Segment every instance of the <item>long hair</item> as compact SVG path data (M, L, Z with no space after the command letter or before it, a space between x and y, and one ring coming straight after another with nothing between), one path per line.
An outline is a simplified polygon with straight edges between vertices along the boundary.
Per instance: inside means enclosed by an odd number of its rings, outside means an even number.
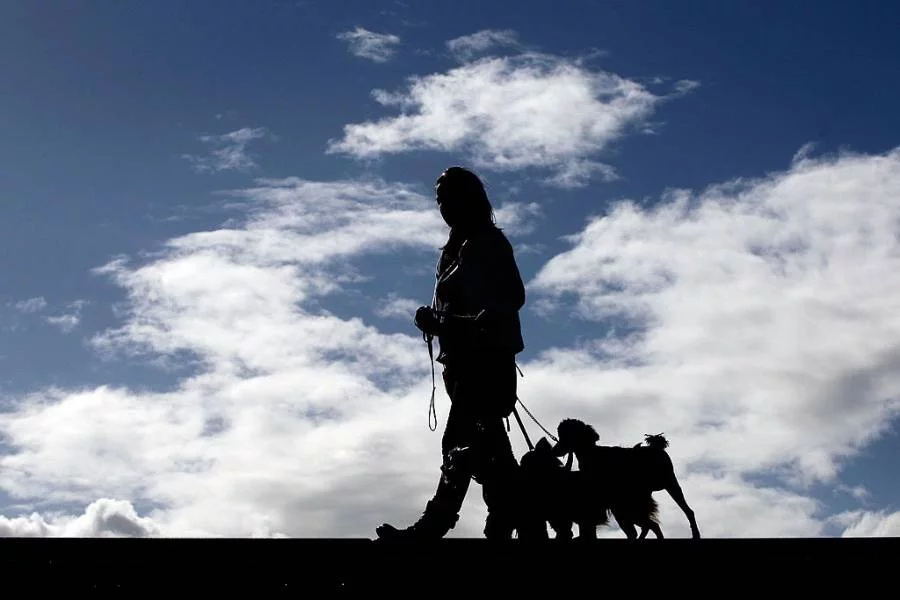
M452 166L443 171L435 182L435 190L440 184L442 192L457 198L468 230L477 229L484 227L496 227L496 221L492 206L484 185L480 178L471 170L458 166ZM450 249L462 243L463 231L451 230L449 238L445 248Z

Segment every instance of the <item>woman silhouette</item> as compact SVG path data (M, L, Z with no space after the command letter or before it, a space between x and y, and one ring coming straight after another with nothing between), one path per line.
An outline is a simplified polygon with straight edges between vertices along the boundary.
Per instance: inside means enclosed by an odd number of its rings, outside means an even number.
M481 484L488 515L483 534L489 539L509 539L516 526L516 479L518 464L514 456L503 420L511 414L517 400L516 355L524 349L519 313L525 302L525 289L511 245L503 232L496 226L492 207L482 183L474 173L461 167L450 167L439 176L435 184L436 200L442 217L450 228L449 237L440 254L433 305L419 307L413 320L424 335L438 337L440 352L436 360L443 365L443 380L451 405L442 440L442 474L435 493L417 522L402 530L385 523L376 529L380 539L439 539L455 526L471 479Z

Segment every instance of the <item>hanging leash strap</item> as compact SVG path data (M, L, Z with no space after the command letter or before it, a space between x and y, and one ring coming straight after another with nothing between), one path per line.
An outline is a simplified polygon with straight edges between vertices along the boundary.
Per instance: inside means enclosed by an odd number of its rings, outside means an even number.
M433 386L428 413L429 425L429 429L434 432L437 428L437 417L435 407L435 396L436 388L433 349L433 336L423 332L423 337L427 344L431 367L432 380ZM436 280L434 285L431 306L432 310L436 310L437 294L437 289L440 278L440 266L441 258L439 254L437 263L435 267L435 276ZM432 428L432 415L434 415L434 425Z
M435 375L433 353L432 336L427 334L422 334L427 344L431 365L433 389L432 388L429 410L429 428L431 431L435 431L437 427L437 417L435 407L435 394L436 390ZM434 425L432 428L432 413L434 416Z
M526 430L517 410L513 407L513 414L515 417L524 436L529 449L530 450L534 450L534 446Z

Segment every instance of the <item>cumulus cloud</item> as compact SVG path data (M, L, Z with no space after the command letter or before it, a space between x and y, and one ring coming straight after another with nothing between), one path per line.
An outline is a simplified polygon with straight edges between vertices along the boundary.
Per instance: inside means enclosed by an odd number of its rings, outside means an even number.
M494 211L497 222L508 236L528 236L534 232L539 221L544 217L541 205L536 202L516 202L512 203L506 203L498 207Z
M164 506L153 518L169 535L288 535L321 537L367 535L378 519L403 519L411 504L423 504L433 485L440 458L440 436L427 430L427 404L430 393L429 367L418 335L383 334L360 318L342 318L318 309L318 300L359 285L352 262L369 255L425 252L430 265L447 232L432 201L404 185L354 181L325 183L292 179L261 182L257 187L236 192L248 205L247 219L233 227L195 233L172 239L161 252L141 264L122 257L97 270L124 289L129 299L123 325L94 336L92 343L112 356L167 357L190 369L173 389L152 391L103 386L76 390L44 389L21 399L0 415L0 433L11 449L0 459L0 488L20 501L86 502L105 495Z
M129 501L101 498L88 505L84 513L77 517L55 513L46 517L34 512L29 515L10 518L0 515L0 537L156 537L160 535L160 528L151 518L139 516Z
M659 430L670 432L682 464L740 474L775 474L798 486L816 481L835 482L842 464L884 431L900 407L900 320L894 305L900 294L900 247L896 233L900 217L900 150L879 156L842 156L819 160L799 159L784 173L714 186L699 193L672 191L659 205L645 209L627 201L589 220L582 232L569 238L573 248L552 258L529 284L530 291L544 295L546 310L560 310L608 329L609 335L586 342L579 353L565 348L550 352L530 372L539 381L541 401L595 420L605 439L617 440ZM561 372L583 382L576 390L562 386Z
M200 135L199 140L211 148L210 153L204 156L186 154L182 157L192 163L195 170L199 172L215 172L231 170L246 171L256 168L257 164L247 150L248 144L254 140L265 137L268 131L264 128L255 128L245 127L228 133L219 135Z
M0 459L0 488L19 505L38 502L89 504L102 497L158 507L135 528L109 517L125 510L98 509L82 522L106 522L93 529L172 536L240 536L369 537L380 522L409 523L418 516L437 484L441 434L427 430L431 374L418 334L387 334L360 316L342 316L320 309L323 301L370 288L358 265L389 256L396 269L375 297L400 302L409 295L397 291L403 267L426 264L428 270L412 286L431 285L431 269L446 232L431 198L406 185L376 181L318 182L292 178L263 181L236 193L248 211L240 222L171 239L161 251L139 262L123 257L98 270L127 294L128 307L121 325L95 336L93 345L115 355L170 358L187 368L174 386L153 390L112 387L40 390L8 401L0 419L5 454ZM545 308L585 320L577 343L532 354L521 362L520 398L551 429L564 417L579 417L595 425L604 443L632 445L646 433L665 432L687 498L707 537L820 536L828 521L804 484L817 480L836 482L844 460L876 436L896 413L900 385L896 360L900 329L892 301L900 289L897 237L900 154L797 161L783 174L668 195L659 207L643 209L627 202L590 221L528 284L529 307L544 297ZM484 509L475 486L452 537L481 536ZM45 516L7 516L2 526L39 535L61 530L62 520ZM664 530L669 537L687 537L687 521L670 499L659 493ZM852 534L893 530L861 514L842 516L842 527ZM537 214L525 203L502 214L526 222ZM442 425L449 401L439 385L437 410ZM512 430L511 441L520 456L525 442ZM622 537L615 527L603 535Z
M472 34L463 36L449 40L446 44L449 50L461 60L467 61L492 48L506 46L519 47L518 35L514 30L482 30Z
M342 32L336 36L339 40L347 42L350 52L356 56L380 63L386 62L394 56L397 46L401 40L397 35L376 33L358 26L352 31Z
M848 511L834 516L831 520L836 523L845 527L842 533L842 537L900 537L900 512L879 511L875 512L863 511Z
M507 171L534 168L549 171L547 183L571 187L585 185L591 175L597 173L607 180L615 175L613 169L595 159L598 154L647 118L666 97L656 95L638 83L612 73L590 70L578 61L537 53L527 52L511 57L488 57L462 65L446 72L411 78L406 88L395 92L374 90L374 99L383 106L398 108L400 115L373 121L345 125L342 139L330 141L327 151L362 158L424 150L468 153L478 167L498 171Z

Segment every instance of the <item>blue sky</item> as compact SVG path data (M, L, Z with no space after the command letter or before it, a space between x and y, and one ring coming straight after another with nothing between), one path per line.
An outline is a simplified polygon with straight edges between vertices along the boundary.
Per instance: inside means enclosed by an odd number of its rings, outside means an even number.
M439 460L439 434L427 431L428 359L410 319L416 305L429 302L436 250L446 234L430 197L433 179L451 163L470 166L483 176L528 285L520 396L548 428L568 415L590 420L610 444L632 444L647 433L665 430L702 530L713 536L898 535L900 485L888 457L896 455L900 322L890 307L900 290L898 239L900 44L893 32L899 10L887 3L620 2L278 2L98 2L76 7L64 2L12 3L0 10L0 165L4 285L0 299L0 440L0 534L61 535L114 531L109 515L126 514L135 534L212 535L369 536L379 522L413 520L432 490ZM474 493L455 535L481 535L482 500ZM676 537L689 534L674 504L661 496L664 529ZM447 401L439 389L438 418L446 416Z

